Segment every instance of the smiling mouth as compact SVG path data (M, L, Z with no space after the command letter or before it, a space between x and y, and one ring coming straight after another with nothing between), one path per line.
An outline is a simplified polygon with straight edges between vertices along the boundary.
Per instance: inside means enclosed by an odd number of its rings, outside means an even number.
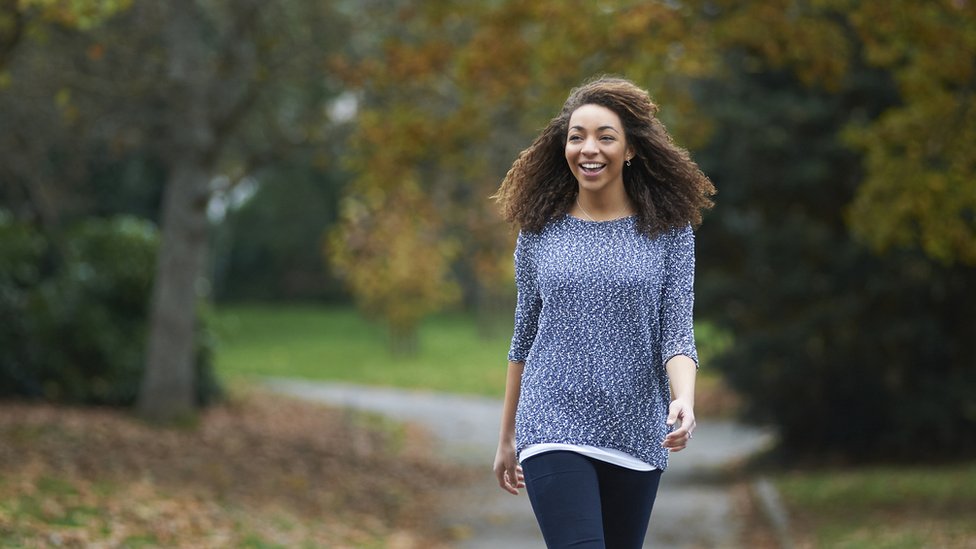
M605 168L606 164L590 162L580 164L580 168L583 173L587 175L593 175L597 174Z

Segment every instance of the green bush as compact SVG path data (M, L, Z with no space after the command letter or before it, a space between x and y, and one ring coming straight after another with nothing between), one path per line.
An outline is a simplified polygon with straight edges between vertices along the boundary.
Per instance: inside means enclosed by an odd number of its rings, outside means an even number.
M28 344L28 320L26 316L32 294L40 283L42 261L46 254L47 247L43 238L27 226L13 221L10 215L0 209L0 298L0 395L33 393L39 390L32 371L33 367Z
M151 223L129 217L85 220L63 234L56 249L29 226L4 216L0 218L0 252L6 259L0 267L0 316L5 320L0 328L0 396L17 396L90 404L131 405L135 401L143 371L147 334L148 306L159 236ZM205 404L220 392L211 368L211 338L205 322L198 331L198 403Z

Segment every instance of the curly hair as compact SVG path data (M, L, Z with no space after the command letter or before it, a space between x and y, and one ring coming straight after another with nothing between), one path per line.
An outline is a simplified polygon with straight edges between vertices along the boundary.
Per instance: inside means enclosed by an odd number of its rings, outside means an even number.
M570 116L581 106L591 104L607 108L620 116L627 142L635 152L631 166L623 168L624 189L637 210L637 231L652 237L670 229L691 224L694 228L700 225L703 211L714 205L710 198L716 191L711 181L701 171L686 150L675 144L664 126L655 116L658 110L646 91L624 78L601 77L572 90L559 115L553 118L531 145L520 153L492 198L499 203L503 218L529 232L539 232L551 219L567 214L579 191L578 184L565 159L565 149Z

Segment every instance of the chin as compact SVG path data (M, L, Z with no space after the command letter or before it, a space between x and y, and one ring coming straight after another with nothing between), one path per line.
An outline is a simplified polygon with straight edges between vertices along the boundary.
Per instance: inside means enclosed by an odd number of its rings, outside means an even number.
M604 180L592 181L581 178L577 178L578 185L582 188L590 192L597 192L601 191L609 186L609 182Z

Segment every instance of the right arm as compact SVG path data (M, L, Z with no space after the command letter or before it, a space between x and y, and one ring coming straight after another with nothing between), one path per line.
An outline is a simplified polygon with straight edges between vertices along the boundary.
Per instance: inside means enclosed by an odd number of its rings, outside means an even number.
M500 487L514 495L519 495L518 489L525 486L521 468L518 464L515 445L515 419L520 393L521 379L525 363L509 361L506 380L505 395L503 405L498 447L496 453L493 469Z
M493 468L500 487L514 495L518 495L518 489L525 486L521 468L517 463L515 429L516 417L525 362L535 339L542 302L532 255L532 238L520 232L515 251L515 280L518 292L516 305L514 333L510 350L498 445Z

